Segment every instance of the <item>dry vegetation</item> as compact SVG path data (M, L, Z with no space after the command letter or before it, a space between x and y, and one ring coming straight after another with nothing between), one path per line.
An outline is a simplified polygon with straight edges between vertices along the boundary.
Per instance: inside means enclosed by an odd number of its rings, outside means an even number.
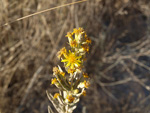
M91 82L91 86L87 92L87 96L82 98L75 112L84 113L85 107L87 112L88 113L150 113L150 49L150 35L149 37L150 29L150 0L89 0L86 2L61 8L22 20L0 28L0 112L5 113L47 113L47 106L51 104L48 99L45 92L48 89L52 94L58 90L49 84L52 76L52 67L59 63L56 57L56 53L62 46L66 44L67 39L65 35L67 31L72 31L73 28L78 27L82 27L86 30L88 35L93 41L90 53L86 64L86 69L92 78ZM76 0L0 0L0 23L1 25L5 23L30 14L39 11L64 4Z

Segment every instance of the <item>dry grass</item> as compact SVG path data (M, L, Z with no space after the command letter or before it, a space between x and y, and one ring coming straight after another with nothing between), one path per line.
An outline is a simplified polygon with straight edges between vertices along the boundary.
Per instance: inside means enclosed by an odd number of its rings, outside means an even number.
M56 53L63 45L67 44L66 41L65 35L67 31L71 31L75 27L83 27L91 38L93 42L87 63L86 64L86 69L92 78L91 83L91 88L87 91L87 96L82 98L75 112L81 113L86 108L87 113L144 113L148 113L150 109L150 103L149 105L150 95L150 45L149 28L150 24L149 21L150 3L146 0L89 0L87 2L69 6L50 11L33 17L21 20L0 28L0 111L3 113L47 113L47 106L52 104L48 101L45 90L49 89L52 93L58 91L52 86L50 86L50 82L53 66L59 63L56 57ZM61 5L66 3L76 1L74 0L33 0L35 1L27 0L15 0L11 1L7 0L0 0L0 24L2 25L8 22L35 12Z

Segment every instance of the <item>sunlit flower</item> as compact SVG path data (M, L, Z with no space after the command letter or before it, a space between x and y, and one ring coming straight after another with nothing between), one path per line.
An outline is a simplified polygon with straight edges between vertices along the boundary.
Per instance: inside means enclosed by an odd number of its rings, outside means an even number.
M85 80L84 81L84 87L87 88L90 86L90 83Z
M68 32L66 36L67 38L68 36L69 45L73 40L73 34L69 32Z
M77 89L75 89L74 92L76 94L80 91Z
M76 40L74 40L70 42L70 46L73 47L77 47L77 45L78 45Z
M70 69L69 67L68 72L69 73L74 73L75 71L75 69Z
M86 32L84 37L87 38L87 35Z
M59 73L63 76L65 76L65 72L61 72Z
M80 28L76 29L76 28L72 31L74 32L68 32L66 36L68 38L68 42L69 48L67 46L67 50L65 47L59 50L61 51L57 52L57 57L63 62L64 66L64 68L60 68L62 67L58 65L58 66L53 68L53 76L54 76L51 80L51 84L53 84L59 89L59 93L55 93L53 97L52 96L48 94L49 99L50 99L56 108L56 110L63 113L66 112L72 113L76 106L76 104L79 100L82 95L86 96L86 91L84 90L90 86L90 82L88 81L87 81L89 77L87 73L84 73L84 66L83 64L86 58L86 53L89 52L89 44L91 44L91 40L88 37L83 28ZM58 109L57 107L58 105Z
M82 93L83 96L86 96L86 92L85 89Z
M55 99L59 97L61 95L59 93L55 93L54 98Z
M64 58L61 62L66 62L66 64L67 62L66 67L70 67L72 69L76 68L74 67L79 67L81 63L80 58L83 56L76 56L75 53L74 53L70 51L69 51L68 55L65 56L65 60Z
M67 102L72 103L74 100L76 98L71 95L67 95L66 100Z
M51 84L54 84L58 81L56 80L58 79L54 78L51 80Z
M53 70L54 74L57 74L61 71L57 68L59 67L53 67Z
M71 32L67 32L67 33L66 37L70 38L74 38L72 36L72 33Z
M79 33L83 34L84 33L84 29L82 28L76 29L76 27L73 31L73 33L77 34L78 36Z
M73 31L73 34L75 34L75 39L79 45L79 43L80 43L83 36L82 36L85 32L83 29L83 28L76 29L76 27Z
M65 47L63 48L57 53L57 57L60 59L62 56L63 54L65 56L67 52Z
M89 77L87 73L83 73L83 77L85 78L89 78Z
M79 30L75 28L73 29L73 33L74 33L78 35L79 34Z
M86 38L86 42L89 44L91 44L91 40L88 38Z
M84 80L84 82L80 83L78 86L78 88L87 88L91 85L90 84L88 81Z
M85 43L82 47L82 48L85 52L89 52L89 46L86 44Z

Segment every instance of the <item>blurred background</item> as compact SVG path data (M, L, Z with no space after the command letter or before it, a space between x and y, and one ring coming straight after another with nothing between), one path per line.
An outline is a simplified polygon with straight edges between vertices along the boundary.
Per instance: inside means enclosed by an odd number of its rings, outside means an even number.
M86 110L86 113L150 113L150 43L150 0L89 0L85 2L60 8L9 24L6 26L0 27L0 113L47 113L47 106L50 105L54 110L53 106L46 96L46 90L52 93L59 91L52 85L49 84L52 77L52 67L62 63L60 63L56 56L57 51L64 46L67 46L67 38L64 37L68 31L72 32L73 28L83 27L92 41L91 47L87 62L85 64L85 68L91 79L91 86L87 91L87 96L81 98L77 108L73 113L85 113L82 111ZM10 21L16 20L18 18L46 9L72 2L79 1L77 0L0 0L0 24L2 25Z

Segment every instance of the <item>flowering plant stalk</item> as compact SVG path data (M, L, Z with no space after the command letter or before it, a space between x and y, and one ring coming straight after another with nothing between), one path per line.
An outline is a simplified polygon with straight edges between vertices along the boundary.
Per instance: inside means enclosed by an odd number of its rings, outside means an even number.
M70 48L70 50L67 50L65 47L60 50L57 54L57 57L64 63L64 67L65 71L58 65L58 66L53 68L53 76L54 76L51 81L51 84L53 84L59 89L59 93L55 93L53 97L52 94L51 94L47 92L48 97L50 101L51 101L58 113L72 113L73 111L76 107L76 105L79 101L81 95L86 95L86 93L85 89L89 87L90 83L89 82L89 78L88 74L83 71L84 66L83 65L83 64L86 59L86 53L90 52L89 51L89 44L91 44L91 41L87 36L83 28L76 29L76 27L71 34L71 32L68 32L66 36L68 38ZM53 112L49 106L48 109L49 113L53 113Z

